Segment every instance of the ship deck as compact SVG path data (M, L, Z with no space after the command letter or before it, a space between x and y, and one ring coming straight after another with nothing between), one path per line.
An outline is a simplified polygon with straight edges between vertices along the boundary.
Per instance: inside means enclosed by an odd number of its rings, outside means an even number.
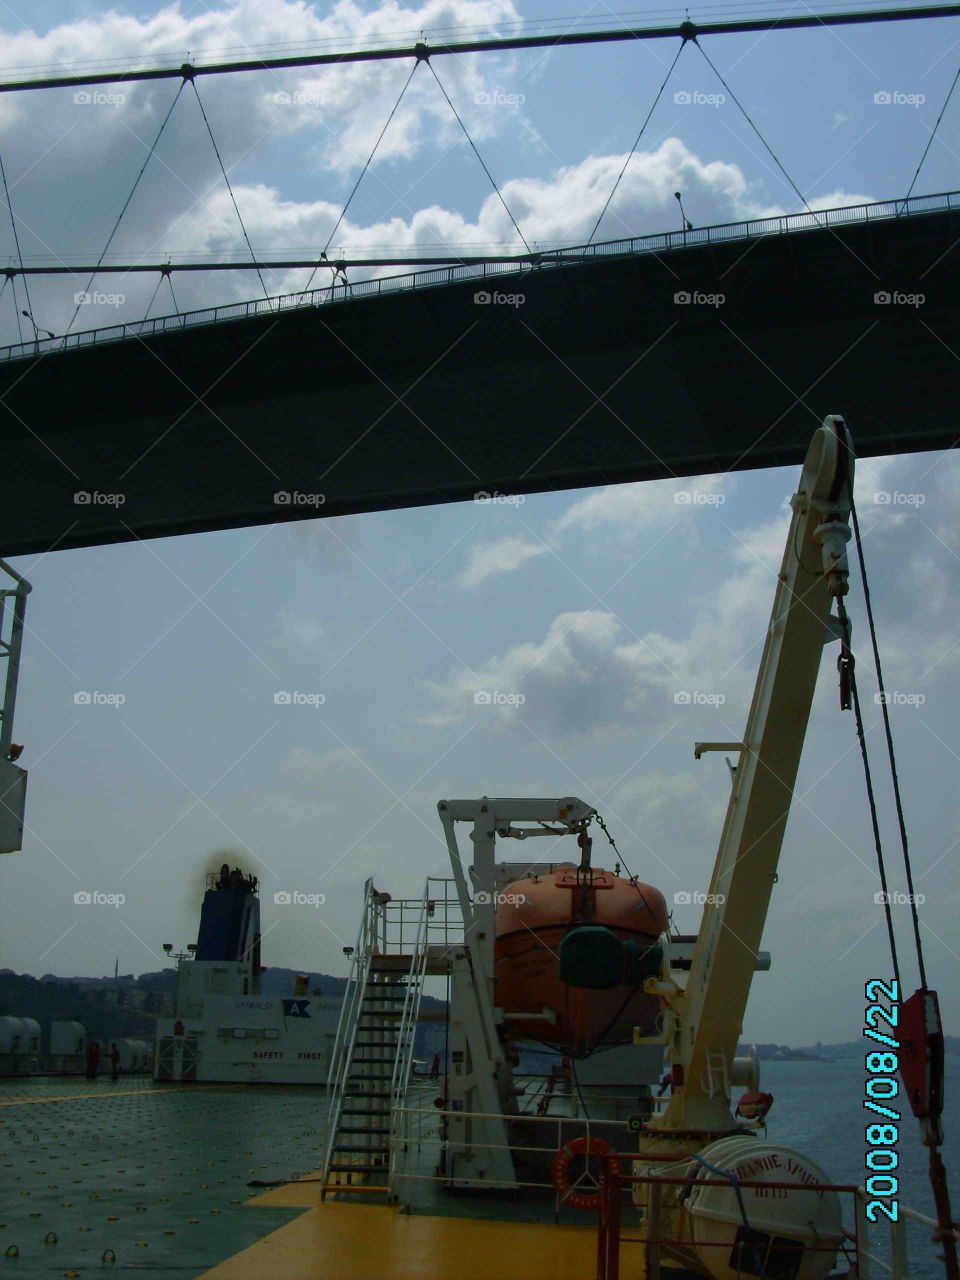
M510 1195L476 1198L446 1196L432 1185L428 1203L410 1215L385 1204L329 1197L321 1204L316 1169L322 1153L326 1097L317 1087L217 1084L167 1085L144 1078L26 1077L0 1080L0 1153L5 1175L0 1210L0 1263L21 1278L147 1273L159 1280L264 1280L420 1280L489 1280L578 1280L595 1274L596 1238L593 1216L565 1209L560 1226L554 1225L551 1205L530 1206ZM261 1192L247 1184L280 1179L300 1180Z
M498 1280L585 1280L596 1273L596 1226L559 1225L475 1217L409 1215L384 1204L339 1203L334 1198L321 1203L319 1186L302 1185L273 1189L249 1203L255 1207L299 1207L306 1212L204 1274L206 1280L329 1280L488 1280L495 1275Z

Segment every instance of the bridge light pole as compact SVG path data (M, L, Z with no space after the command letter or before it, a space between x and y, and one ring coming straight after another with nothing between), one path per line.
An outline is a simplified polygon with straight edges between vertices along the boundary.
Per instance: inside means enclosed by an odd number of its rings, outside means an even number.
M682 203L681 192L678 191L674 193L680 209L682 225L681 230L685 233L694 229L693 224L687 220Z
M53 339L57 336L45 329L38 327L32 315L28 310L25 309L20 312L24 317L28 318L33 326L35 334L35 344L39 344L39 333L42 332L48 337Z

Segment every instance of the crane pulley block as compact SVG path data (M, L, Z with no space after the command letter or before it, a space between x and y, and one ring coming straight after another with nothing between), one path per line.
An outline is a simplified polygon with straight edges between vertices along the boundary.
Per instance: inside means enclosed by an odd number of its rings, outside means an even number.
M943 1140L940 1118L943 1106L944 1044L937 992L921 988L900 1005L898 1027L900 1040L899 1061L900 1074L914 1115L921 1121L925 1145L940 1146Z

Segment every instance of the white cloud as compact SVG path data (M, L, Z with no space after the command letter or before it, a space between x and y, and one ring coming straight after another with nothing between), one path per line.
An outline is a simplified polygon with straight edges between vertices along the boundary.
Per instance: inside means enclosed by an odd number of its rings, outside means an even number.
M694 492L705 497L721 494L730 486L731 478L722 474L697 477L613 485L596 490L575 501L553 526L559 533L570 530L591 531L609 526L619 526L623 534L629 534L656 524L678 520L689 510L714 506L709 502L684 502L683 497Z
M518 537L507 537L492 543L481 544L470 549L467 563L458 580L461 585L468 588L477 587L494 575L513 572L531 559L546 553L548 549L545 545Z
M443 725L474 717L483 725L521 740L600 740L666 725L690 709L673 701L681 691L722 696L723 704L701 703L699 715L714 715L721 736L737 737L756 674L791 515L786 507L769 520L737 530L728 542L728 569L709 589L685 594L685 614L692 614L682 630L630 629L627 620L604 607L560 613L543 623L540 638L522 640L475 665L475 673L459 670L429 685L438 710L420 723ZM960 455L922 455L858 462L861 521L888 688L925 693L929 701L960 663L955 621L956 567L960 560L953 517L960 480ZM633 535L670 516L666 498L676 485L668 481L648 504L638 486L629 486L622 501L615 486L578 500L553 526L557 529L622 527ZM851 614L867 718L873 715L870 653L854 550L851 545ZM919 494L924 501L914 505L873 502L874 486L883 483L885 493ZM523 697L500 705L475 707L472 696L480 690L495 690ZM685 572L673 553L671 574ZM664 626L677 628L675 612Z
M300 800L285 796L278 796L264 799L258 803L255 812L279 823L284 826L298 826L309 823L315 823L327 820L339 812L336 805L313 800Z
M665 682L670 676L651 651L628 643L629 637L612 612L600 609L557 615L540 641L519 643L491 660L475 675L459 669L446 681L429 684L442 706L441 720L446 723L474 714L484 723L519 726L521 721L538 736L596 736L619 727L642 712L647 719L649 702L665 700ZM509 696L521 695L524 701L475 706L474 693L491 690Z
M288 766L300 772L313 773L327 773L347 767L360 766L359 753L344 747L334 748L325 753L318 753L303 747L291 749L285 760Z
M278 622L281 633L286 640L295 645L310 650L318 650L325 636L325 630L317 618L305 615L299 615L283 609L278 616Z

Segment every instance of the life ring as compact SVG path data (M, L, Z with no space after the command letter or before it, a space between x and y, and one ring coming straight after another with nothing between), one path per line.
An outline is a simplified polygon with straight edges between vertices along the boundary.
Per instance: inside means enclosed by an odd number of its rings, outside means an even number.
M599 1190L588 1193L576 1190L576 1183L571 1186L568 1174L569 1167L575 1155L587 1153L603 1154L614 1150L611 1144L601 1138L594 1136L582 1136L572 1140L559 1149L554 1158L552 1166L552 1184L562 1203L584 1210L598 1210L601 1203L601 1194ZM619 1159L612 1162L613 1171L618 1174L623 1170Z
M745 1092L739 1100L735 1115L751 1121L755 1121L759 1124L764 1122L774 1100L771 1094L759 1091Z

